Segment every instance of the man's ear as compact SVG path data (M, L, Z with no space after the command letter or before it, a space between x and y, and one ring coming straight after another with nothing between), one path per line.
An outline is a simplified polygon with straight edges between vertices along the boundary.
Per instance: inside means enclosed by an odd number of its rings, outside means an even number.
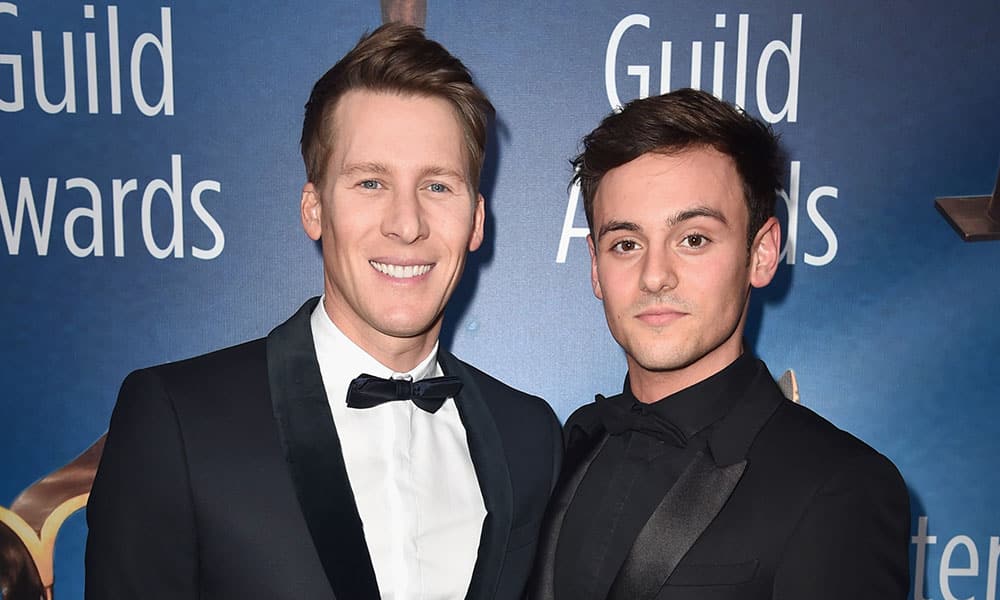
M781 240L780 222L772 215L758 231L750 250L750 284L756 288L762 288L769 284L776 272L778 266Z
M320 239L322 231L322 205L319 192L313 183L309 182L304 185L302 192L300 206L300 214L303 228L310 239L317 241Z
M598 275L597 258L597 254L592 234L588 234L587 239L591 260L591 282L594 296L603 301L603 295Z
M485 200L481 193L479 194L475 205L473 217L473 228L468 247L469 252L476 251L481 245L484 239L485 207Z

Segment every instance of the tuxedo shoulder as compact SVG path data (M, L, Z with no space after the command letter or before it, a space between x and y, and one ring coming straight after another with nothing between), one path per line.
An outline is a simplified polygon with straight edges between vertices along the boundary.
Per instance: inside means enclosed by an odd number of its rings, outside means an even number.
M265 339L261 338L194 357L135 370L127 376L122 386L123 394L133 389L147 389L151 387L158 387L171 396L195 391L200 396L215 394L222 390L231 390L249 385L266 385L267 368Z
M788 401L783 401L768 424L761 432L754 446L760 446L770 454L779 454L789 460L809 462L818 474L825 473L829 477L840 475L859 478L867 475L887 481L896 481L901 484L903 480L896 466L884 455L856 436L838 427L811 409Z
M140 369L152 371L164 375L214 373L243 368L250 364L265 360L265 338L260 338L196 356Z
M575 428L579 428L589 432L597 428L600 424L600 420L596 402L591 402L577 408L567 419L565 425L565 430L568 432Z
M809 446L816 450L848 455L877 453L871 446L849 432L840 428L810 408L785 400L779 407L771 424L775 425L789 437L789 441Z
M244 366L249 362L255 362L265 359L266 345L266 338L260 338L188 358L158 365L148 368L164 372L198 372L206 369L213 371Z

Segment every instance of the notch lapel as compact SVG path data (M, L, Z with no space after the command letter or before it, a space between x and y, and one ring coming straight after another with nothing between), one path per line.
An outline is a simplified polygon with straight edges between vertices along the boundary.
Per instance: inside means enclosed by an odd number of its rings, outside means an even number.
M477 557L466 598L477 600L492 599L498 586L513 520L513 494L503 441L489 408L474 376L464 364L448 352L440 351L438 360L444 374L459 377L463 383L462 389L454 399L466 432L470 455L482 494L487 514L484 520Z
M267 362L270 393L279 435L299 503L314 545L335 596L344 599L376 599L380 597L360 518L348 477L340 443L330 409L315 352L309 318L319 299L313 297L288 320L273 330L267 337Z

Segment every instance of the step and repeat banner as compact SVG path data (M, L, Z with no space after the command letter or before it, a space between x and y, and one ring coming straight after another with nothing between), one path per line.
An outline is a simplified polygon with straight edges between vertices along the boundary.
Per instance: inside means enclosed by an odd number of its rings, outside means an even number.
M619 391L626 366L590 288L582 200L567 185L580 140L611 109L634 98L685 87L706 89L774 125L788 150L787 176L777 202L785 236L781 268L774 284L754 296L747 342L776 375L794 368L804 403L891 457L909 484L912 507L912 597L916 599L997 598L1000 539L997 398L1000 387L1000 241L965 243L935 209L935 197L991 194L1000 158L1000 10L994 0L895 3L791 1L474 2L427 0L415 6L429 33L466 62L499 111L483 181L488 210L487 240L473 257L448 313L443 339L456 354L516 386L546 398L562 419L596 394ZM301 230L297 207L305 175L297 150L304 104L314 81L393 8L389 0L304 2L153 0L125 3L0 1L0 340L0 516L0 579L54 579L57 599L82 598L86 487L68 471L33 485L75 459L104 434L122 378L132 369L187 357L264 335L322 288L321 253ZM63 486L65 493L42 514L17 512L27 496ZM75 463L84 472L94 452Z

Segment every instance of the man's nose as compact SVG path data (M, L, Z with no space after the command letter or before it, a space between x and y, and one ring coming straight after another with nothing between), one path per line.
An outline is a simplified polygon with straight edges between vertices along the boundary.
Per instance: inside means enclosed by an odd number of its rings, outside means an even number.
M640 290L650 293L654 293L675 288L678 282L675 263L676 258L667 248L652 247L648 249L643 258L642 269L640 276Z
M409 244L426 237L429 233L429 223L424 211L419 195L416 190L399 189L394 192L392 200L383 217L381 231L383 235L395 238L404 243Z

